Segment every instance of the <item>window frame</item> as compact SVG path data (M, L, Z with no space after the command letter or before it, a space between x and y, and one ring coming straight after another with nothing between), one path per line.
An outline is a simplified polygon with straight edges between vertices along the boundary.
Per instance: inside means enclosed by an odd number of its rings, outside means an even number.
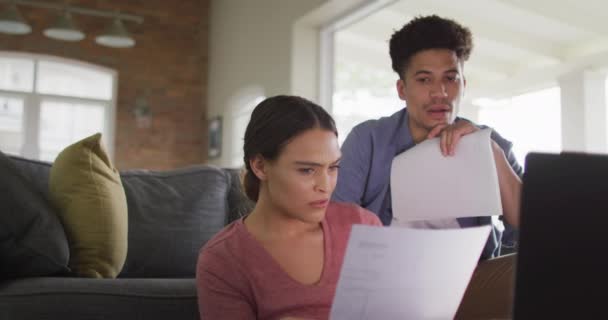
M34 62L32 92L0 89L0 95L19 98L24 100L23 113L23 134L22 145L19 155L27 158L36 159L40 159L40 149L39 136L40 126L41 104L43 100L48 100L65 102L70 103L97 104L105 106L104 119L105 124L103 135L106 148L110 158L114 160L115 150L115 130L116 108L118 85L118 74L116 70L82 61L43 54L35 54L0 50L0 58L10 58L29 59ZM39 64L40 61L46 61L64 64L87 69L103 73L110 75L112 81L111 96L109 100L71 96L52 94L46 94L38 93L37 85Z

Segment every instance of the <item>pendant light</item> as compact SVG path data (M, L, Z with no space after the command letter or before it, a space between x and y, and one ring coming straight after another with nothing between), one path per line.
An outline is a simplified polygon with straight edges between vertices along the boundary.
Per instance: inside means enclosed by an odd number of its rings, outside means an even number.
M96 37L95 42L101 45L117 48L126 48L135 46L135 41L125 28L121 20L117 18L114 18L111 23L102 34Z
M2 33L20 35L27 34L31 32L31 28L24 19L21 15L18 9L14 3L10 3L4 11L0 12L0 32Z
M58 17L54 24L50 27L44 30L44 35L50 38L66 41L79 41L85 38L85 34L78 28L76 26L69 11L65 10Z

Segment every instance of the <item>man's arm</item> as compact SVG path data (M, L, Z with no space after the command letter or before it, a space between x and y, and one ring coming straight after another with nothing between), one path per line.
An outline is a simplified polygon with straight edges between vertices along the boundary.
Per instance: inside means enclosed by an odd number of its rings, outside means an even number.
M507 223L514 227L519 228L519 216L521 197L522 181L510 164L503 150L496 142L492 140L492 149L494 156L498 176L501 199L503 210L503 216Z
M340 163L339 175L336 187L332 197L333 201L355 203L364 207L363 197L367 183L368 174L370 169L371 157L371 139L369 135L364 132L362 134L359 127L355 127L349 134L341 147L342 157Z
M519 224L519 218L521 190L522 184L519 174L515 172L501 147L493 140L491 140L493 153L499 181L499 186L503 211L503 216L507 223L514 227L518 228ZM460 139L465 135L479 130L480 128L475 125L471 122L465 119L461 119L450 125L439 125L429 132L427 138L432 138L440 134L440 145L442 154L446 156L454 155L456 146ZM515 165L517 165L516 161L512 159ZM511 158L514 155L510 154Z

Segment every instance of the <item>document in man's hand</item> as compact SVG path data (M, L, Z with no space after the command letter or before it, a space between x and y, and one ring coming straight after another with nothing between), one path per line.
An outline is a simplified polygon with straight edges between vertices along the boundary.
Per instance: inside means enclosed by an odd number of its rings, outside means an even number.
M332 320L382 319L453 319L475 268L489 233L490 226L456 229L435 230L425 229L395 228L355 225L351 232L334 299L330 316Z
M473 133L463 136L457 145L454 156L443 156L440 151L439 138L426 140L394 158L391 170L391 192L393 216L395 220L393 224L399 225L404 222L453 218L498 215L502 214L502 207L495 163L490 142L491 129L484 129Z

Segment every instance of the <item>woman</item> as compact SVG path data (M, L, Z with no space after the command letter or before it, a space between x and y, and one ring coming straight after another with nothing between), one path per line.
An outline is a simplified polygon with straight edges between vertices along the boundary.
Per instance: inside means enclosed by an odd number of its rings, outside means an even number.
M245 133L244 146L246 173L244 180L245 192L256 204L250 215L227 226L205 245L199 256L197 270L198 303L202 319L285 319L289 318L324 319L328 318L351 226L355 224L382 225L374 214L354 205L328 202L336 184L340 157L336 126L330 115L319 106L303 98L290 96L275 96L262 101L254 110Z

